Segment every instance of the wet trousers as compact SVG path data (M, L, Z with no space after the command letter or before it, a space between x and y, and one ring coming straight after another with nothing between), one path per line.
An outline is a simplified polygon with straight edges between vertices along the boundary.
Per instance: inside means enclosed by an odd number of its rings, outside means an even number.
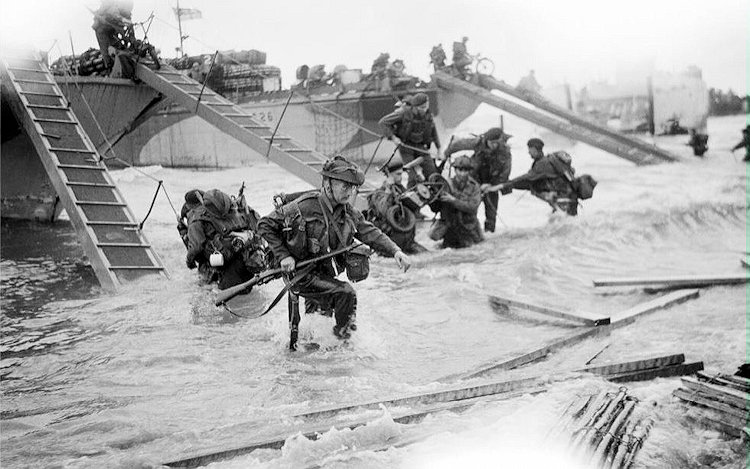
M403 164L406 165L418 157L423 155L424 159L420 165L422 169L422 174L425 180L427 180L431 174L438 173L433 159L430 154L418 152L414 150L400 146L399 151ZM416 168L412 167L407 170L408 179L407 188L410 188L416 185L420 181L416 172ZM412 146L419 147L423 145L407 143ZM428 151L426 147L424 151Z
M346 326L352 318L356 317L357 298L356 293L352 286L347 282L342 281L324 273L318 272L314 272L304 277L292 290L296 294L305 298L310 298L333 308L337 327L342 327Z
M499 197L499 192L489 192L483 195L482 200L484 205L485 217L484 229L487 231L494 232L496 226L497 212Z

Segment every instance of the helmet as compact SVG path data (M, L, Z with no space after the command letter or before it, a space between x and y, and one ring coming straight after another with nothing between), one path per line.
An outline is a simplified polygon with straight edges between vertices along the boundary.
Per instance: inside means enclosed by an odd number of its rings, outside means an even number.
M337 155L330 159L324 164L320 173L325 178L335 179L359 186L363 184L365 180L365 175L359 168L357 165L347 160L342 156Z
M500 127L494 127L487 130L483 135L487 141L492 141L497 140L501 138L505 140L510 139L511 135L505 133Z
M540 150L542 150L544 146L544 142L541 139L537 138L532 138L528 140L527 145L529 147L534 147Z
M427 94L420 92L410 98L410 104L413 106L419 106L428 102L429 98Z
M232 201L230 196L223 192L217 189L213 189L206 191L203 197L205 208L213 215L222 218L229 214L232 206Z
M463 169L474 170L473 165L471 159L467 156L462 155L457 158L452 164L453 168L458 169Z

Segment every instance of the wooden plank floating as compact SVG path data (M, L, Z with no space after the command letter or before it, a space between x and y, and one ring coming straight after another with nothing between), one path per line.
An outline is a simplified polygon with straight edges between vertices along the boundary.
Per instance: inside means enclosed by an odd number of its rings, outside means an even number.
M466 373L447 376L440 380L445 381L458 379L461 380L475 378L492 371L513 369L540 359L555 351L580 342L591 337L608 334L611 330L611 325L601 326L591 327L552 341L545 345L525 353L517 357L485 365L474 371Z
M348 428L353 429L364 425L373 420L372 416L344 422L317 422L304 425L289 425L278 431L272 436L264 439L206 451L185 456L178 456L162 464L171 467L192 468L202 466L217 461L232 458L250 453L258 449L281 449L289 437L299 433L310 439L316 439L318 435L323 434L334 428L339 429ZM528 393L536 393L543 392L545 388L534 388L526 390L507 393L500 395L490 395L471 398L458 401L438 403L418 410L395 412L391 413L394 422L403 424L415 422L432 413L447 411L461 411L479 402L508 399Z
M565 312L546 307L524 302L517 299L501 297L494 295L489 295L491 305L500 305L518 308L554 317L568 320L590 326L606 325L610 322L609 318L601 315L584 311L569 312Z
M688 390L702 393L710 396L714 399L732 406L745 412L748 395L740 391L734 389L700 381L694 378L687 377L682 379L682 383Z
M699 297L699 290L688 290L684 291L678 291L670 293L650 301L640 304L628 309L615 314L610 319L612 324L628 323L633 321L637 317L689 300L694 299Z
M628 382L643 381L661 377L670 377L691 375L703 369L704 367L703 362L693 362L691 363L684 363L643 370L612 375L604 376L607 380L615 382Z
M619 363L585 367L576 371L592 373L599 375L610 375L627 373L683 363L685 359L684 354L674 354L665 356L653 357L637 360Z
M712 375L704 372L700 372L696 374L699 380L722 386L726 386L746 393L750 393L750 380L736 376L721 374Z
M699 290L673 292L616 314L611 317L609 325L592 327L577 331L574 333L552 341L545 345L525 353L517 357L483 365L479 369L466 373L449 375L440 379L442 381L461 380L475 378L491 371L513 369L543 358L549 354L562 348L576 344L591 337L608 334L615 328L632 323L639 316L695 298L699 296Z
M404 397L397 397L384 400L353 404L342 406L326 408L293 416L297 418L301 418L306 420L332 417L340 413L366 409L378 409L381 405L390 406L411 406L429 404L437 402L445 402L461 400L482 396L512 392L544 384L549 380L544 380L537 377L513 380L495 381L472 386L453 387L438 391L413 395Z
M646 278L608 278L593 280L593 286L598 287L644 286L661 286L674 288L677 287L681 288L698 287L721 285L731 285L747 283L750 279L750 275L746 274L738 274L703 276L662 277Z

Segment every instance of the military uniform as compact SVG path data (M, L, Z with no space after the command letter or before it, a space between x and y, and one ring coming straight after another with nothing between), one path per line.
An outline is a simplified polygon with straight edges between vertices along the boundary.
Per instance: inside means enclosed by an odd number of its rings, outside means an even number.
M245 213L238 211L227 194L214 189L206 192L203 198L204 204L191 212L187 233L188 241L187 266L192 269L199 264L208 264L211 254L217 252L221 254L224 260L224 265L216 268L219 278L219 289L225 289L248 280L257 273L266 268L265 242L257 233L258 214L251 209Z
M578 197L571 184L572 179L575 172L570 163L570 156L563 152L557 152L539 157L534 161L530 169L527 173L509 181L504 185L505 189L514 189L529 190L536 196L548 202L555 210L560 209L571 215L577 215Z
M497 139L506 138L501 141L496 149L491 149L487 143L488 139L486 134L471 138L457 139L451 142L444 155L448 158L455 152L466 150L474 151L471 160L474 169L471 176L480 184L487 184L494 185L508 181L511 170L512 162L510 148L505 142L509 136L501 131ZM495 191L486 193L482 197L485 214L485 223L484 227L486 231L495 231L499 194Z
M122 32L122 19L130 20L132 14L133 2L129 0L102 0L100 7L94 13L94 23L92 24L99 46L101 54L107 68L111 69L114 64L113 58L109 54L109 46L118 48L119 42L118 33Z
M403 164L407 164L420 156L424 157L421 165L424 178L428 179L431 174L437 173L437 169L429 152L432 142L439 150L440 144L438 133L429 109L424 115L419 115L412 107L427 102L427 96L421 93L412 98L410 105L403 106L380 119L379 123L386 137L391 138L394 134L406 145L425 150L421 152L399 145L399 150ZM409 168L407 172L408 176L408 186L412 187L419 182L415 168Z
M396 244L371 223L366 220L361 212L349 204L335 206L324 192L311 191L280 207L261 219L258 225L260 233L266 240L277 259L282 260L290 256L298 262L313 258L334 250L350 245L354 238L374 247L391 258L400 250ZM352 326L356 315L357 297L350 283L334 278L344 269L344 259L343 255L336 258L334 262L330 260L321 261L291 289L294 293L306 298L311 298L334 308L336 322L335 332ZM343 239L339 238L332 224L338 227Z
M481 201L480 184L468 175L463 180L455 176L450 184L451 194L455 200L438 200L429 205L432 210L440 213L440 219L438 223L443 225L444 232L441 236L443 240L443 247L464 248L480 242L484 239L477 215L478 208ZM468 167L470 163L468 157L462 157L457 167Z
M743 138L738 144L733 147L732 151L744 148L745 150L745 156L743 161L750 161L750 125L748 127L742 130Z

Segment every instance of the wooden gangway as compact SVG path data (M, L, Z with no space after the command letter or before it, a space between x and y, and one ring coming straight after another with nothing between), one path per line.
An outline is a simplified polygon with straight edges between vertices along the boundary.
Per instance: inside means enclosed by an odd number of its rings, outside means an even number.
M4 50L0 60L0 78L12 112L29 137L59 198L79 236L82 246L102 287L108 290L117 290L124 282L148 275L169 276L162 262L140 229L133 214L116 186L101 157L40 56L37 52Z
M260 122L240 107L196 81L169 66L163 65L159 70L155 70L144 64L139 64L137 68L137 77L146 84L189 111L194 113L224 133L233 137L261 155L268 155L268 159L315 187L320 187L321 179L319 172L328 157L314 150L307 148L286 135L274 135L274 129ZM371 192L375 188L366 183L360 188L359 193Z
M521 92L499 80L487 75L478 75L474 82L463 80L443 72L436 72L432 78L440 88L453 90L473 99L481 101L548 129L556 133L590 145L640 165L657 163L663 161L678 161L679 157L644 141L620 133L585 119L534 94ZM511 99L491 92L497 90L534 107L522 105Z

